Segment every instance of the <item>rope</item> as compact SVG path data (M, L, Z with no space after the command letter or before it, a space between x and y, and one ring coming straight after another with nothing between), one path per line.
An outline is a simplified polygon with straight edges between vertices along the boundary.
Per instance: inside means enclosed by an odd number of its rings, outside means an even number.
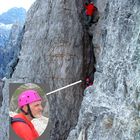
M48 93L45 94L48 95L52 94L56 92L64 89L72 86L82 82L82 80L78 80L80 81L75 82L61 88L55 90Z

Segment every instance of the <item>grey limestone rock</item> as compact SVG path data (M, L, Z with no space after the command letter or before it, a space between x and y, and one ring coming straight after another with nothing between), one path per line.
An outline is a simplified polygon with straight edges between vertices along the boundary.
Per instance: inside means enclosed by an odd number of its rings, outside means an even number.
M11 78L5 82L25 82L45 83L48 88L48 92L62 87L71 83L79 80L82 78L83 50L83 43L82 39L83 33L82 26L78 17L77 9L75 0L73 1L69 1L61 0L57 1L47 0L37 0L32 6L28 12L25 24L25 30L21 44L21 49L18 63ZM83 90L80 85L76 85L57 93L53 95L48 96L50 106L49 115L49 122L51 123L50 140L66 139L70 130L70 128L75 126L78 118L79 108L81 103L82 97L81 95ZM7 91L5 91L4 101L8 105L7 97L8 99ZM2 121L5 116L7 120L7 109L3 114L3 118L1 116ZM8 123L0 132L3 131L8 134L6 126L8 126ZM2 135L2 139L7 139L8 136ZM5 122L1 121L1 125L4 125ZM3 105L1 109L8 107ZM4 89L8 88L6 84Z
M18 63L11 78L5 81L5 85L3 91L3 101L0 110L1 130L0 128L1 139L8 140L8 123L6 123L8 119L8 82L27 82L46 83L49 92L81 79L82 78L84 61L88 61L86 59L84 50L88 52L85 48L90 43L85 39L88 39L94 45L94 53L96 60L96 66L93 62L96 68L94 85L86 89L82 104L81 102L82 98L81 95L83 90L80 85L77 85L64 90L48 97L50 107L49 114L49 123L51 127L49 134L49 140L115 140L136 140L140 139L140 4L139 0L103 0L105 1L97 0L95 1L100 17L97 24L93 24L90 28L85 29L80 18L79 11L79 5L82 5L82 1L74 0L61 0L57 1L49 0L37 0L32 6L28 13L25 25L25 30L21 44L21 49ZM89 33L92 36L91 41L88 37Z
M87 93L82 102L80 110L78 122L76 127L71 132L67 140L77 140L81 131L84 136L84 140L136 140L140 139L140 115L139 111L140 81L140 45L139 41L140 27L140 2L137 0L129 0L131 1L123 0L107 0L103 1L99 0L97 2L97 6L100 14L100 18L98 24L90 27L89 32L93 32L93 37L92 41L95 47L96 64L95 81L93 86L87 89Z

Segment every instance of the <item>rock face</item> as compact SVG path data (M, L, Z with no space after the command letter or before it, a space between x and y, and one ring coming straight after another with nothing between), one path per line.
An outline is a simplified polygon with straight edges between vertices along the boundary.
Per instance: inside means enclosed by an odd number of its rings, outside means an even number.
M5 77L10 78L13 72L14 71L17 64L19 60L19 58L18 58L20 54L21 46L21 42L23 37L24 31L24 27L23 25L15 24L12 27L12 29L10 35L9 40L6 46L7 48L7 53L5 55L4 59L7 60L5 72Z
M96 71L94 77L95 80L94 85L86 89L84 98L81 105L81 99L82 89L80 85L77 85L62 91L57 94L48 96L50 106L49 121L51 128L49 134L49 140L121 140L140 140L140 66L140 2L137 0L105 0L103 1L99 0L95 1L100 17L99 22L86 29L82 25L82 20L80 20L79 9L80 9L79 5L82 5L82 1L74 0L69 1L61 0L57 1L45 0L37 0L29 11L25 25L25 30L21 45L21 51L18 63L11 79L6 80L4 90L2 107L0 109L0 125L3 127L0 129L1 139L8 140L8 94L8 82L28 82L45 83L49 91L59 88L82 78L84 62L86 58L84 55L86 50L84 47L90 43L94 46L94 51L96 59ZM89 33L92 37L92 40L89 39Z
M140 74L140 11L140 1L136 0L129 0L131 1L123 0L106 0L104 1L98 0L97 4L100 14L100 19L97 25L90 28L89 31L93 33L93 40L94 48L96 59L96 69L94 86L87 89L86 95L83 100L80 111L78 122L76 127L71 132L67 140L131 140L136 140L140 139Z
M25 31L21 45L21 51L19 61L13 74L11 79L6 80L7 85L5 85L4 97L5 104L8 104L7 97L7 90L8 82L28 82L45 83L48 88L48 92L64 86L71 83L80 80L82 77L83 51L83 43L82 38L83 34L82 30L82 26L79 20L77 12L77 8L74 1L67 1L62 0L58 1L44 0L37 0L28 12L27 19L25 25ZM70 128L75 126L78 118L79 108L81 103L82 95L81 97L82 89L80 85L76 85L56 94L48 96L50 107L49 118L49 122L51 125L50 139L55 140L61 139L62 140L67 138ZM8 139L8 133L6 130L8 125L4 126L3 122L1 122L2 127L3 126L1 131L5 131L6 132L2 135L2 139ZM4 111L4 105L4 103L1 109L3 112L3 118L0 119L7 119L8 112L6 112L8 109Z
M4 83L0 78L0 108L2 106L2 102L3 98L2 91L4 84Z

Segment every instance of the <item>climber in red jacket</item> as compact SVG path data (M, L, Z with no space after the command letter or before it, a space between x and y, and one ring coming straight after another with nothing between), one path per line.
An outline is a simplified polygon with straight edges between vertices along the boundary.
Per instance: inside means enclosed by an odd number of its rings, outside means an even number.
M11 120L11 124L13 129L18 136L24 140L34 140L40 136L34 127L31 121L34 117L35 118L41 117L42 113L42 107L41 102L42 100L37 91L33 90L26 90L19 95L18 100L18 105L21 111L22 112L14 116Z
M93 2L88 3L86 2L84 6L85 8L85 23L86 25L90 25L92 23L94 12L98 10L97 9L94 5Z
M93 83L93 82L90 77L86 77L85 81L86 87L88 87L94 84Z

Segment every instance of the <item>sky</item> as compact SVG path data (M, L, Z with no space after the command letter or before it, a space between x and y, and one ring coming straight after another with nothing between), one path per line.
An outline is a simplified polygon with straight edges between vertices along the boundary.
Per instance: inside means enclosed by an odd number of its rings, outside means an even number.
M7 11L8 10L13 7L22 7L26 9L27 11L31 5L32 5L35 0L0 0L0 14L2 14L2 13Z

